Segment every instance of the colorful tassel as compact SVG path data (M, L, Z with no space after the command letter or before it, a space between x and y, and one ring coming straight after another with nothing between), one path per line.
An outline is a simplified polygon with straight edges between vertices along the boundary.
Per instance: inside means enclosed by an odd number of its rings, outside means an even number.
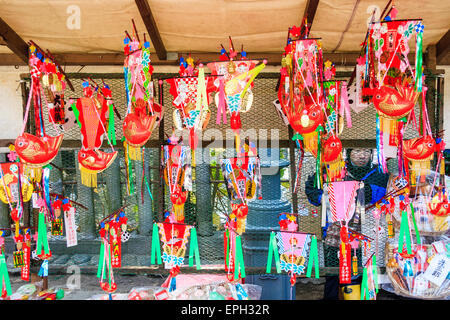
M281 273L281 269L280 260L277 243L276 241L275 232L271 232L269 243L268 259L267 262L266 269L266 273L271 273L272 256L274 257L276 266L277 273Z
M236 238L235 251L236 260L234 272L234 280L238 280L239 278L239 272L242 279L246 277L245 270L245 268L243 254L241 240L241 236L238 235Z
M155 259L156 257L157 264L162 264L161 253L160 243L159 236L159 231L158 226L155 222L153 225L152 238L151 260L151 264L155 264Z
M195 256L196 265L196 269L198 270L202 269L201 268L198 243L197 236L196 228L192 226L191 233L189 256L189 267L192 267L194 258Z
M114 109L114 105L115 104L111 103L109 105L109 111L108 130L108 135L109 139L113 145L116 145L116 141L115 124Z
M317 244L317 240L316 236L312 236L311 246L310 251L308 262L306 277L310 278L311 276L313 264L314 263L315 274L315 278L319 278L319 262Z
M418 32L416 36L416 44L415 69L416 73L415 77L415 88L416 92L421 92L422 90L422 54L423 56L422 49L422 44L423 32Z
M409 236L408 238L409 228L410 230L409 223L408 215L407 211L403 211L401 215L401 225L399 234L398 251L398 252L402 252L405 242L406 242L407 253L410 254L412 253L411 242L411 240Z
M363 272L363 276L361 284L361 293L360 300L369 300L369 295L368 280L368 276L367 267L364 267Z
M6 292L9 297L12 293L11 287L6 261L3 252L0 255L0 280L1 292L3 292L6 287Z
M44 248L44 254L47 255L50 253L48 242L47 233L47 227L45 221L45 216L43 212L39 212L38 229L38 237L36 247L36 251L37 255L41 255L42 253L42 248Z

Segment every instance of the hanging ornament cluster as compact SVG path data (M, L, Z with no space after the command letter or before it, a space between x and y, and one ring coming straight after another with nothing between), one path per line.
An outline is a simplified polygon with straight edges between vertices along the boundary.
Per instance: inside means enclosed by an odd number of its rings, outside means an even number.
M249 60L245 51L241 50L239 61L237 58L239 52L235 50L231 37L229 37L229 42L230 48L228 53L222 45L220 61L207 63L207 67L211 70L211 75L218 76L215 80L215 84L218 89L215 98L215 103L217 107L217 115L216 124L227 123L227 112L230 113L230 125L235 135L235 142L237 150L240 146L240 129L242 128L240 114L250 111L253 101L253 94L251 90L254 85L253 81L265 66L268 60L264 60L258 66L259 60Z
M117 151L115 151L108 134L107 125L107 118L112 126L115 120L108 118L115 115L109 112L111 107L108 103L107 97L104 96L103 92L108 92L109 86L103 82L103 88L89 78L83 81L83 97L77 99L74 111L77 121L80 127L82 146L77 156L80 172L82 184L91 187L97 187L97 175L105 170L110 166L117 156ZM107 141L113 152L109 153L99 150L102 146L104 137Z
M189 258L188 263L189 267L193 266L195 261L197 270L201 269L199 250L198 245L197 232L195 226L181 223L155 223L153 225L151 258L151 264L164 264L165 269L170 269L169 277L166 280L161 286L168 289L169 292L176 290L176 276L180 273L180 268L184 265L189 235L190 236L189 251ZM160 240L161 235L162 249L162 253L161 255Z
M125 215L124 208L120 208L100 222L100 227L99 232L101 239L101 243L99 261L97 273L97 277L100 278L100 285L102 289L110 294L117 290L117 285L114 280L113 268L117 268L121 267L121 249L122 249L121 245L123 241L127 241L129 237L127 230L126 232L128 219ZM108 281L104 281L105 273Z
M11 218L15 224L15 232L16 236L19 236L20 219L23 217L23 205L31 199L33 191L33 185L24 173L24 165L19 162L9 162L7 163L0 163L0 200L9 206Z
M165 183L169 189L170 199L172 204L172 208L169 220L172 222L183 223L185 218L184 213L184 206L188 196L189 191L192 191L191 164L191 151L189 147L181 145L182 139L173 134L169 139L167 145L161 146L161 152L162 156L161 161L161 166Z
M167 79L165 80L170 86L170 92L173 97L172 103L175 108L173 112L174 125L177 130L187 129L189 132L189 144L193 158L193 165L195 165L195 151L198 145L198 131L206 128L209 122L211 112L209 106L212 92L218 90L215 82L216 76L205 76L204 67L200 62L194 63L194 59L190 56L185 60L182 56L180 59L180 67L179 71L180 77Z
M324 180L328 182L339 181L345 176L345 164L342 153L342 144L338 136L343 131L344 117L345 116L348 128L352 126L346 82L334 80L336 69L331 61L323 62L322 47L320 39L307 38L309 31L306 23L303 28L295 27L289 28L287 43L281 64L280 79L277 87L279 104L278 111L286 124L291 126L295 133L292 138L297 144L300 154L296 175L295 190L297 190L301 174L301 169L305 151L311 153L316 159L316 178L314 182L317 188L321 188ZM322 177L323 168L325 171Z
M307 253L309 252L308 264L306 272L306 277L311 277L312 268L314 265L315 271L315 277L319 279L319 264L317 246L317 239L315 235L305 233L281 230L277 232L272 231L270 236L268 253L268 257L266 269L266 273L271 273L272 260L275 259L276 271L280 273L284 271L289 273L291 286L295 285L297 276L303 274L305 271Z
M63 133L60 132L56 124L64 120L63 112L64 108L64 92L67 79L60 67L48 50L45 52L32 41L29 46L29 65L31 80L30 89L26 107L22 130L16 140L14 145L21 162L25 165L26 174L33 180L40 181L42 167L50 163L57 155L63 139ZM45 108L46 106L48 115L58 135L53 137L46 134L45 125ZM33 105L35 134L25 132L30 112L31 103ZM49 99L45 96L47 92Z
M368 35L363 47L365 65L365 69L362 92L366 100L372 101L377 111L376 127L377 131L377 144L378 162L383 171L387 173L386 156L386 150L390 147L397 147L399 159L399 172L403 172L401 161L404 157L408 159L408 155L402 152L403 136L406 125L410 122L415 121L414 107L419 97L420 93L425 94L423 89L422 56L422 47L423 25L421 20L394 20L397 12L391 9L390 16L379 22L372 22L369 27ZM411 67L408 56L410 51L408 41L415 36L416 51L415 70ZM427 112L421 114L424 125L428 121ZM408 145L404 149L410 149Z
M226 184L229 197L231 202L232 212L229 216L228 224L240 234L245 233L245 227L248 210L248 201L256 199L262 199L261 188L261 173L260 160L258 156L247 156L248 153L244 153L239 157L221 159L221 168Z
M126 151L126 159L141 160L141 149L150 138L153 131L159 124L163 117L164 111L164 107L154 101L155 90L152 79L153 67L151 64L150 49L150 42L147 41L144 33L144 41L141 42L133 20L133 36L130 36L127 31L124 41L124 52L125 56L124 65L124 71L126 95L127 107L126 115L123 122L123 134L125 139L124 143Z

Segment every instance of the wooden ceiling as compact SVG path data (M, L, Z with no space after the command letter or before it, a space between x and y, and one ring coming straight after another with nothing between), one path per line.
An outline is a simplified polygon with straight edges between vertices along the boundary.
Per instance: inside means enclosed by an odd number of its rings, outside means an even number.
M359 54L359 49L367 27L364 22L369 17L372 3L378 5L379 17L387 15L393 1L339 0L187 0L182 2L171 0L164 1L148 0L128 0L94 1L80 1L82 23L87 26L79 32L65 33L61 24L66 22L67 15L58 14L71 2L50 0L26 1L5 1L0 4L0 65L26 65L28 57L28 41L33 40L51 50L61 65L122 65L124 57L121 49L125 28L131 28L131 19L135 20L139 31L148 34L152 47L152 65L178 65L178 58L189 51L195 58L205 62L217 60L220 49L218 39L227 39L219 31L232 33L233 38L245 43L249 58L266 58L272 66L280 64L287 28L307 22L311 36L322 37L325 58L339 65L354 65ZM450 17L450 6L446 1L426 1L427 5L414 1L394 1L398 11L407 13L409 18L423 18L426 27L424 35L425 52L433 53L436 65L450 65L450 35L449 31ZM35 13L40 7L45 12Z

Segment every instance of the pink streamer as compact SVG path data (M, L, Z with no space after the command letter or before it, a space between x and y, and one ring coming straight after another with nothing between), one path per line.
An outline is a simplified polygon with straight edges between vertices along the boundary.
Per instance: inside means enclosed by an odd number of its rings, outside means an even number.
M349 102L348 99L347 84L345 81L342 83L341 92L340 101L342 108L342 112L345 113L346 118L347 128L352 128L352 124L350 108Z
M225 125L227 123L226 108L225 95L224 80L222 76L219 80L219 100L217 108L217 113L216 124L220 124L221 119L221 115L223 119L222 121Z

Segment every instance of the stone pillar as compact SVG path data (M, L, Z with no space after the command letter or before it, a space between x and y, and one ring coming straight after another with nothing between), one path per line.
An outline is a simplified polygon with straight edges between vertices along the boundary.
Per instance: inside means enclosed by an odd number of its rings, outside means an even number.
M77 202L79 202L89 209L77 208L78 223L77 224L80 228L80 236L84 238L94 238L97 236L96 231L95 220L95 216L93 196L93 188L87 187L81 183L81 177L79 168L79 164L77 160L75 160L77 185ZM77 151L73 151L75 152L75 159L77 158L76 155Z
M261 162L262 186L262 200L254 200L248 203L248 212L246 228L244 235L244 243L243 247L244 253L244 259L249 266L256 267L264 267L267 261L268 245L271 230L279 230L278 219L279 213L288 212L292 212L292 206L288 201L281 199L281 182L280 169L289 165L289 161L279 158L279 149L264 149L259 151Z
M140 161L135 161L136 181L137 198L138 206L139 224L138 229L140 235L146 236L150 235L150 231L152 230L152 221L153 217L152 206L152 200L149 194L145 181L142 184L143 174L149 181L150 175L149 168L151 156L149 150L145 150L145 158L143 159L145 167L145 170L143 167L143 163Z
M105 180L107 188L108 194L109 206L108 211L111 213L118 209L122 206L122 194L120 178L120 153L108 169L105 170L103 176ZM110 150L105 151L108 152L112 152L111 148Z
M210 167L209 163L201 162L197 164L195 172L196 178L196 203L197 225L198 225L197 229L200 236L209 236L213 234L212 211L212 207L211 203L212 199L211 191L210 176Z

